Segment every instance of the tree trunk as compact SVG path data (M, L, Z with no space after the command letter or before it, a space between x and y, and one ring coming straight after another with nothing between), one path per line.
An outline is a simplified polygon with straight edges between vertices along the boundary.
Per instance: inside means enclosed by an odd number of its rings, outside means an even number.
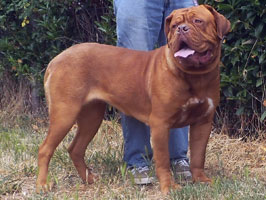
M35 78L34 77L31 81L31 102L32 112L33 114L38 112L40 105L39 93L39 89L38 84Z

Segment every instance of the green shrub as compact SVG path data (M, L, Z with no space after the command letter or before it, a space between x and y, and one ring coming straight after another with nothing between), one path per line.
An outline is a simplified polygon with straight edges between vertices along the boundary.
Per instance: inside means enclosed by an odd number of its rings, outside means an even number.
M113 13L112 9L108 8L113 4L109 0L101 1L59 0L61 1L46 0L32 1L26 0L0 0L0 76L7 73L13 75L14 79L20 80L26 80L31 83L31 97L37 96L36 91L43 97L42 82L45 69L47 65L52 58L63 50L76 43L85 42L97 42L114 44L115 39L114 35L115 29L113 21L110 21L110 17ZM108 28L107 23L112 23ZM0 78L0 84L5 84L3 83ZM111 33L111 26L114 31Z
M223 114L224 121L230 129L231 134L245 134L243 135L254 134L259 130L263 130L265 126L266 109L262 106L265 99L266 92L265 88L266 66L266 2L257 0L219 0L214 1L206 0L201 3L206 3L215 7L218 11L226 16L230 20L232 29L225 39L223 46L221 73L221 104L220 109Z
M0 26L1 28L1 38L0 42L1 56L1 63L2 69L12 72L17 76L25 76L31 79L41 79L43 70L45 68L51 57L55 56L60 51L70 45L70 43L67 37L71 33L68 25L70 20L67 14L67 7L63 6L59 3L52 3L52 1L41 0L39 1L17 0L5 0L0 3L1 10L0 14L1 22Z
M0 40L1 64L1 69L17 72L16 75L24 75L35 76L41 72L45 68L47 63L56 55L64 49L75 43L90 41L112 43L115 39L114 35L108 28L106 24L110 22L110 18L102 16L105 12L112 14L112 11L109 7L111 2L93 3L89 1L85 3L77 0L54 1L50 0L31 1L27 0L4 0L0 2L0 30L1 36ZM107 38L111 40L108 36L112 37L112 42L103 40ZM106 31L103 35L102 31ZM98 21L96 26L95 21ZM101 28L99 31L98 26Z
M31 1L27 0L0 0L0 75L6 73L12 74L18 81L22 78L30 80L32 87L37 87L42 88L42 79L46 66L53 57L60 52L73 44L81 42L97 42L110 44L114 45L116 41L114 16L112 6L112 0L102 0L98 1L92 0L87 1L75 0L62 0L58 1L48 0ZM266 111L263 105L266 94L265 85L266 67L266 8L265 1L253 0L201 0L198 2L209 4L213 6L230 20L232 25L232 31L229 33L224 41L223 48L221 72L221 103L217 113L216 124L229 128L229 133L236 135L250 134L255 135L260 130L265 130L265 125ZM43 94L41 89L38 94ZM0 84L4 83L0 79Z

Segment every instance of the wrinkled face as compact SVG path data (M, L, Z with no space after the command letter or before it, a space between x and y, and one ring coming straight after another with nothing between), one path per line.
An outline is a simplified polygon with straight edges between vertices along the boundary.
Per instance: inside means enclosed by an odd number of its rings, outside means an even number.
M190 8L186 8L173 11L170 16L167 17L166 21L165 30L169 48L172 55L177 63L183 67L187 69L196 70L201 70L209 65L215 61L220 54L220 43L223 36L229 31L230 27L230 22L223 16L217 12L216 12L211 6L199 6Z

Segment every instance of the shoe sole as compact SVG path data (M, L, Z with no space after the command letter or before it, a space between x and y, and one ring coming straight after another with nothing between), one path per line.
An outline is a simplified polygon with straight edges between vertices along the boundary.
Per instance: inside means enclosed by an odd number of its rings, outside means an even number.
M191 182L192 180L192 175L190 171L186 171L184 172L175 172L175 178L177 181L184 182Z
M140 185L150 184L154 182L155 180L155 178L151 177L148 177L144 178L134 178L134 180L135 184Z

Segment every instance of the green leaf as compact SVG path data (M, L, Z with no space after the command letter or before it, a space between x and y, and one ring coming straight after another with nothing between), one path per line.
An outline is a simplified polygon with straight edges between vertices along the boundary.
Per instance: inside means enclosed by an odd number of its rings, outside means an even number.
M260 79L257 79L256 83L256 87L257 87L261 86L263 81L262 82L262 78L258 78Z
M265 62L266 53L263 53L265 54L260 55L259 60L259 64L261 64Z
M254 40L252 39L248 39L250 40L243 41L242 44L243 45L247 45L254 44Z
M247 15L247 19L248 19L255 15L257 13L252 12L248 12Z
M255 30L255 36L258 38L260 35L263 29L264 24L263 23L259 24L259 25Z
M238 116L244 113L244 107L240 107L236 112L237 117Z
M218 6L219 10L228 11L232 11L233 9L233 7L231 5L227 4L218 4Z
M260 119L261 119L262 122L266 117L266 112L265 110L263 114L262 114Z

